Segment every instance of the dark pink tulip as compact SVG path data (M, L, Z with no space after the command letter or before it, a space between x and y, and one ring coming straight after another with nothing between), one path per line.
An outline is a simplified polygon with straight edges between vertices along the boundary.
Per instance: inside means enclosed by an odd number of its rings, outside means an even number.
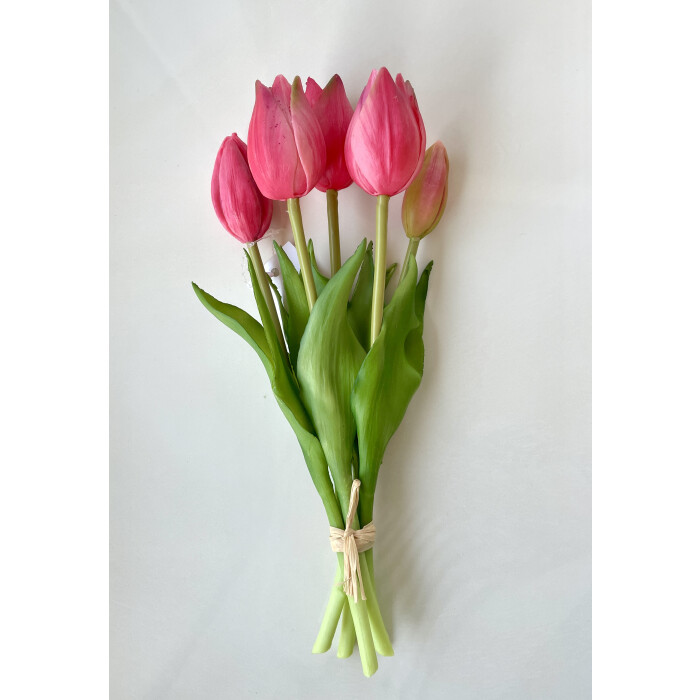
M299 77L295 78L291 86L284 76L278 75L270 89L256 80L256 99L248 133L249 163L254 178L262 193L271 199L283 200L304 196L315 187L325 168L326 154L324 138L318 121L304 93Z
M346 163L353 180L369 194L394 196L406 188L420 169L425 151L426 139L425 130L413 89L408 81L404 81L400 73L394 80L385 67L373 71L362 93L348 129L345 146Z
M306 96L319 122L324 137L326 148L326 169L315 187L324 192L329 189L340 190L350 186L352 180L346 166L344 150L346 135L353 113L352 107L347 97L343 83L340 77L336 74L331 79L323 90L312 78L308 78L306 85Z
M272 202L262 195L252 176L248 163L247 147L235 133L223 141L216 158L211 185L212 201L218 218L227 231L243 243L251 243L260 239L269 228L272 214Z

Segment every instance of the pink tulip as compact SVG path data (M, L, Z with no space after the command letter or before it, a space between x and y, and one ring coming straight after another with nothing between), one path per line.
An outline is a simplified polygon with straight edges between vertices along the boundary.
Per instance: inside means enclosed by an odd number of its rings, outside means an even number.
M410 183L420 168L425 150L426 137L425 130L413 89L408 81L404 81L400 73L394 81L386 68L382 68L378 71L373 70L367 84L362 93L348 129L345 146L345 154L348 170L354 181L369 194L392 196L404 190Z
M406 191L404 196L402 208L402 220L406 235L410 238L422 238L432 231L438 224L443 214L447 199L449 162L446 150L441 141L437 141L427 151L419 172Z
M282 200L301 197L313 189L324 172L326 161L326 152L324 138L318 121L304 93L299 77L295 77L292 87L284 76L278 75L270 89L256 80L256 100L248 132L249 162L253 176L262 193L271 199Z
M353 113L352 107L347 97L343 83L340 77L336 74L331 79L323 90L312 78L307 78L306 89L306 96L319 122L324 137L326 148L326 169L315 187L324 192L328 190L340 190L348 187L353 182L346 166L344 150L346 135Z
M216 158L211 185L212 201L218 218L227 231L243 243L251 243L260 239L269 228L272 214L272 202L263 196L253 179L248 163L247 147L235 133L223 141Z

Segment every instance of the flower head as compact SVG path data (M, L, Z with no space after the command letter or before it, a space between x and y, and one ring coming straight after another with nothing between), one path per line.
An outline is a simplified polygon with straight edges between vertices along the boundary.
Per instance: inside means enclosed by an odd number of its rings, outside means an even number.
M243 243L249 243L260 239L269 228L272 214L272 202L262 195L252 176L248 163L246 144L235 134L224 139L216 158L211 184L212 201L218 218L227 231Z
M407 236L411 238L422 238L431 232L438 224L443 214L447 202L449 162L446 150L441 141L437 141L427 151L419 172L404 194L402 209L402 221Z
M284 76L278 75L270 88L256 81L256 98L248 134L249 160L252 174L262 193L271 199L282 200L301 197L311 191L315 187L325 168L326 154L324 138L318 121L304 93L300 78L296 77L291 86Z
M348 170L354 181L363 189L373 195L385 195L392 196L404 190L419 170L425 150L425 129L411 84L398 74L395 82L385 67L378 70L373 70L359 100L348 129L345 146L345 154Z

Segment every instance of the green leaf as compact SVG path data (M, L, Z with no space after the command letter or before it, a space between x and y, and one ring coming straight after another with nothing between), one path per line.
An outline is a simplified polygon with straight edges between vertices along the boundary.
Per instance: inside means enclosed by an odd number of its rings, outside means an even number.
M385 310L380 333L361 366L352 390L351 405L357 428L358 447L360 460L359 477L362 483L360 493L360 521L364 525L372 519L374 493L378 473L388 442L402 421L409 403L421 381L423 370L422 318L429 274L429 269L424 272L418 289L416 285L417 270L415 260L410 259L408 271Z
M329 279L320 273L316 260L314 247L312 239L308 239L308 246L312 269L312 273L316 287L317 292L317 296L319 296L325 287L329 280Z
M282 357L276 335L273 336L275 350L271 350L268 342L269 336L262 325L246 312L232 305L221 302L202 290L193 282L194 290L200 300L211 313L248 342L258 354L268 375L273 392L282 411L297 437L312 480L322 500L330 524L335 527L344 528L344 523L330 477L326 459L319 441L313 430L311 422L301 402L285 362ZM272 320L261 293L253 269L249 268L259 310L263 319L271 326Z
M330 523L341 522L340 528L343 522L329 473L327 460L308 414L300 398L297 379L283 355L278 341L270 313L259 286L250 258L246 252L251 280L256 301L273 359L270 378L271 386L282 411L295 433L299 442L313 482L322 499Z
M366 351L370 349L370 328L371 314L372 292L374 269L372 250L372 241L367 248L348 309L348 318L351 326L358 340Z
M354 253L328 283L319 297L311 313L301 344L298 357L298 377L302 392L302 399L311 416L328 463L342 511L346 512L352 479L351 464L355 427L350 405L350 396L355 378L365 356L365 351L357 339L349 323L347 307L349 294L365 254L366 244L363 240Z
M283 319L283 327L289 350L291 365L296 368L299 347L309 316L308 304L302 280L286 253L277 243L273 242L274 247L279 263L285 291L286 308L288 316L285 324Z
M419 280L416 288L415 303L415 311L418 322L417 328L407 336L405 347L406 357L411 364L422 376L424 360L423 327L424 312L430 274L433 266L433 261L430 261L424 270Z
M385 282L385 287L389 287L388 286L393 276L396 271L398 264L395 262L389 266L386 271Z
M269 376L272 366L272 357L262 325L245 311L235 306L221 302L200 288L193 281L192 285L195 293L205 307L217 318L228 327L235 331L242 338L257 352Z

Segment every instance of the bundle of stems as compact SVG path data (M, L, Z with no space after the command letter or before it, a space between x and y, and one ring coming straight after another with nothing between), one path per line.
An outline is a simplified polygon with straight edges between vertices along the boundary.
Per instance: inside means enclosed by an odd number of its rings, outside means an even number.
M385 290L398 265L386 266L389 195L377 195L375 244L362 242L343 264L340 251L337 191L326 191L331 275L326 278L318 268L312 243L306 240L298 197L286 201L300 267L298 272L282 248L274 243L284 287L284 300L266 273L256 241L247 244L248 267L261 323L238 307L219 301L193 284L196 293L207 309L253 347L267 372L274 395L299 442L310 475L322 501L331 531L340 532L343 551L339 551L333 584L312 652L328 652L339 625L338 657L349 657L357 643L364 674L369 677L378 670L377 654L390 657L394 652L379 606L372 548L359 552L355 568L352 543L372 529L377 478L387 444L401 422L424 373L423 318L432 261L418 278L415 255L421 238L434 228L442 213L446 191L446 167L439 187L430 182L432 149L428 150L423 168L404 196L403 219L409 241L399 280L391 299L386 303Z

